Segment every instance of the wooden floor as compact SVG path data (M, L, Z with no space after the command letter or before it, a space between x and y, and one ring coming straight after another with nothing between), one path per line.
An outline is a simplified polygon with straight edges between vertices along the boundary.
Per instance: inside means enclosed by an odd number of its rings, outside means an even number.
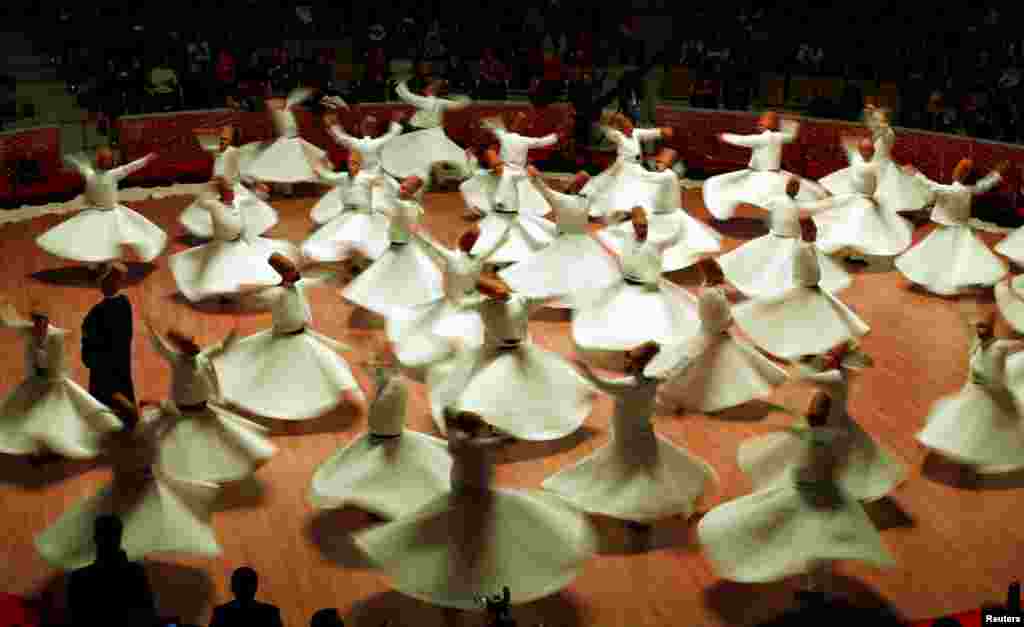
M843 296L874 329L863 344L877 363L854 384L851 412L869 432L902 457L911 469L910 481L871 511L901 567L880 573L854 564L840 565L838 589L862 604L888 604L909 620L936 616L1003 598L1007 583L1021 576L1019 557L1024 555L1024 490L1014 481L969 489L956 486L956 470L927 456L913 439L934 400L956 391L965 380L967 339L953 301L910 291L891 266L863 269ZM482 624L481 615L452 616L389 591L386 581L366 568L346 541L347 534L371 523L365 515L351 510L317 516L306 503L307 486L316 465L366 427L362 410L338 412L298 429L274 428L280 452L252 481L229 491L213 521L224 552L220 560L163 558L148 565L163 614L206 625L213 605L229 600L228 577L234 568L249 564L261 574L260 597L281 607L286 625L305 625L318 607L336 607L356 626ZM775 616L791 604L795 581L755 587L719 581L695 542L696 518L661 523L645 543L613 521L597 520L603 548L572 587L560 595L514 610L520 625L630 627L665 625L746 625ZM0 534L5 538L0 590L62 602L63 578L36 555L31 540L74 502L92 493L111 476L102 464L61 465L40 471L17 459L0 459L0 497L7 513L0 520ZM49 305L56 325L74 330L69 346L74 379L84 382L87 375L79 360L79 326L99 292L84 285L79 271L37 249L33 238L65 217L47 216L0 227L2 296L23 311L33 298ZM723 478L722 500L747 494L751 486L736 467L735 455L740 441L786 423L785 416L764 414L756 404L721 416L658 416L656 429L709 461ZM137 265L128 294L139 318L146 311L164 330L171 322L194 330L203 344L219 340L236 324L244 335L269 326L270 315L194 309L179 298L163 255L151 272ZM611 402L603 397L581 433L559 442L510 444L500 454L499 484L537 488L543 479L606 443ZM341 301L337 288L319 288L311 294L316 329L358 347L350 358L361 382L369 387L363 364L385 344L374 318ZM163 399L170 383L166 366L138 333L135 345L135 381L140 399ZM427 227L448 245L465 226L460 200L456 194L431 194L427 200ZM274 201L283 218L270 235L301 242L310 228L312 197ZM173 236L168 254L186 249L176 217L190 199L183 197L134 204ZM22 347L13 332L0 331L0 392L5 392L23 377ZM535 339L566 356L572 353L566 318L548 314L532 324ZM764 232L760 221L743 216L721 226L729 248ZM415 384L410 407L410 427L432 432L423 385ZM771 401L803 409L813 389L795 382L779 389ZM698 189L685 192L692 213L707 222ZM695 280L684 272L678 281L693 288Z

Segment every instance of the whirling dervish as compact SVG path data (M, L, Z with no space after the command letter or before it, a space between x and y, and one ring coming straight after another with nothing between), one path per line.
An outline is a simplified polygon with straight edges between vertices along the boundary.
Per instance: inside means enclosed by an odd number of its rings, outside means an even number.
M323 162L326 156L326 152L301 137L299 127L293 109L304 102L313 94L313 90L306 88L292 90L287 99L278 98L266 100L278 138L257 157L242 174L259 181L289 186L295 183L317 181L316 170Z
M808 428L788 428L788 435L803 443L801 460L783 481L716 507L704 515L697 528L699 541L718 574L728 580L744 583L761 583L777 581L796 575L806 575L806 587L814 592L828 594L832 576L832 562L840 560L854 560L879 568L890 568L896 565L880 534L858 500L846 493L836 476L843 463L844 431L827 428L830 406L829 396L819 392L811 401L807 417Z
M381 192L386 195L379 208L390 220L389 235L390 247L342 291L342 297L348 301L385 317L390 317L399 311L436 301L443 295L443 276L431 256L430 245L419 239L412 238L411 233L418 225L425 212L420 201L428 185L416 176L403 180L396 194L389 189ZM371 185L384 186L389 184L378 179Z
M443 112L464 108L469 105L469 101L448 100L440 97L447 88L447 82L437 79L424 87L422 95L414 94L408 87L406 79L398 82L396 92L400 99L417 110L408 122L419 130L404 134L387 142L382 149L380 156L383 169L395 178L404 179L410 176L419 176L426 181L435 163L446 162L453 164L468 176L469 163L463 149L448 138L443 127Z
M965 181L973 169L973 162L966 158L957 164L952 175L953 183L949 185L935 183L909 165L905 167L905 172L916 177L918 183L936 194L935 204L931 212L931 221L938 225L929 235L896 259L895 266L909 281L932 293L950 296L974 289L992 287L1008 274L1007 264L992 252L974 233L974 228L969 224L973 196L994 188L1002 179L1002 173L1009 165L1002 163L986 176L973 185L966 185Z
M645 370L660 349L656 343L650 342L630 350L627 357L627 377L609 380L594 374L586 363L578 360L577 364L586 379L599 390L615 398L615 410L611 418L611 441L591 455L545 480L542 486L582 510L632 522L646 524L673 516L687 518L693 514L700 498L716 489L719 478L708 463L654 432L652 423L660 380L645 375Z
M489 262L496 266L503 267L526 260L554 242L558 231L555 223L534 213L520 210L517 204L500 204L495 201L496 209L479 223L480 235L472 253L478 255L483 251L491 249L496 240L504 238L502 245L490 255ZM504 162L494 163L494 172L500 177L504 176ZM514 187L509 201L515 201L518 197L518 187ZM524 181L524 185L530 185L529 181Z
M0 452L10 455L26 455L39 462L49 461L57 455L74 459L90 459L100 454L104 438L109 434L121 430L121 424L114 413L70 378L66 361L65 338L69 331L51 325L48 314L40 307L33 307L28 320L22 318L10 304L0 306L0 327L17 330L25 341L25 379L0 400Z
M619 276L613 284L605 288L579 291L569 300L575 310L572 322L572 337L575 345L590 357L602 359L609 353L619 354L648 341L666 344L680 341L697 333L699 326L697 300L688 290L662 278L662 251L676 243L681 233L657 243L649 240L646 214L641 207L634 207L631 218L636 238L617 259L620 265Z
M852 310L821 284L820 253L810 243L804 242L795 254L792 266L793 287L772 297L755 299L733 308L733 317L738 327L760 348L777 357L792 360L809 355L818 355L841 343L859 338L869 333L870 327Z
M642 206L647 214L651 241L658 242L679 235L677 242L662 251L662 272L670 272L686 268L721 250L721 235L713 229L689 215L683 206L680 179L677 169L678 153L672 148L663 148L655 158L656 172L636 171L636 179L653 184L657 191L652 204ZM601 230L597 237L615 252L622 255L624 243L636 243L635 233L629 219Z
M539 137L526 135L532 123L529 114L520 111L511 115L511 120L507 125L501 117L482 119L480 125L494 134L500 145L499 157L502 165L501 169L497 172L499 180L493 196L490 200L493 211L500 212L515 208L519 211L539 216L547 215L552 210L547 201L528 181L526 172L529 150L553 146L559 142L560 137L556 132ZM485 207L477 207L483 211Z
M155 152L121 167L113 168L113 153L107 146L96 149L94 166L83 156L69 155L64 158L85 178L85 205L78 213L42 234L36 240L37 244L51 255L88 264L97 276L104 275L109 263L123 258L125 248L130 248L142 262L150 263L166 248L167 234L142 215L118 201L118 183L128 176L142 169L158 157Z
M793 269L797 252L803 247L802 231L800 222L801 214L813 213L822 209L801 205L797 200L800 180L793 176L786 182L785 193L766 202L766 207L770 212L770 233L745 243L717 259L726 279L741 292L750 297L770 298L777 295L797 285ZM815 248L820 275L821 286L832 292L844 290L851 284L852 278L848 272L828 256Z
M817 229L816 246L826 254L842 257L849 261L863 261L865 256L897 256L911 246L914 226L895 211L876 200L877 187L888 166L882 164L871 141L867 139L844 138L843 145L851 165L847 170L845 190L821 201L820 206L828 208L812 216Z
M208 207L209 201L218 201L232 206L235 211L242 215L248 231L252 234L258 236L273 228L279 221L278 213L274 208L250 192L240 182L232 183L230 176L216 176L210 181L209 191L198 198L180 215L179 221L191 236L202 239L214 239L216 230L213 217Z
M620 112L611 116L603 130L608 140L616 146L617 154L616 161L607 169L595 177L580 192L593 197L590 206L590 216L597 218L612 218L614 213L628 207L641 206L649 210L654 210L661 187L644 176L647 172L641 164L643 153L642 142L660 139L671 139L674 131L669 127L650 129L634 129L633 120Z
M281 277L266 261L271 254L277 252L293 258L299 258L300 252L289 242L264 238L260 234L267 229L266 220L252 223L235 202L233 187L223 179L217 179L222 201L209 198L202 200L202 206L208 211L213 223L213 241L173 255L167 261L180 293L193 303L210 298L228 298L236 296L246 290L252 291L277 284Z
M1024 341L997 337L995 328L996 318L993 314L969 323L971 338L968 380L957 394L940 399L933 404L924 428L917 434L917 440L929 449L964 466L966 471L983 475L1012 472L1024 468L1024 416L1021 412L1019 378L1014 382L1008 375L1007 362L1009 357L1024 350Z
M237 132L232 126L224 126L217 135L213 135L210 129L197 129L196 133L202 148L216 155L209 191L186 208L179 217L179 222L192 237L207 239L213 238L213 220L201 202L208 195L220 197L218 179L223 179L229 183L234 191L235 201L247 214L247 219L255 224L264 223L268 224L261 233L276 225L279 217L274 209L247 187L251 184L262 188L250 178L242 176L243 152L233 144ZM216 137L217 143L211 142Z
M157 554L171 554L216 557L222 552L211 524L212 514L219 489L216 484L173 477L160 463L157 450L160 432L168 425L156 418L155 412L147 412L140 418L137 407L119 393L114 396L114 407L124 429L106 442L105 449L113 467L113 479L109 484L63 513L54 523L36 537L35 546L41 557L53 566L66 570L82 568L96 560L97 549L90 532L99 516L116 515L123 523L123 551L128 560L138 560Z
M836 480L852 498L868 502L883 498L905 481L907 474L906 466L862 428L849 414L847 408L850 383L854 371L874 365L869 356L855 349L851 343L843 343L822 356L811 358L800 365L801 380L814 384L830 398L830 407L826 426L842 433L845 440L844 465L836 471ZM741 469L751 480L756 491L776 483L787 482L803 447L786 433L774 433L744 441L739 447L738 462Z
M491 248L476 255L471 254L480 235L479 227L474 225L459 236L455 250L450 249L435 241L426 232L414 231L411 237L428 245L428 250L443 275L443 296L434 301L394 315L387 320L387 335L401 364L415 373L450 356L455 342L465 349L477 349L484 343L484 326L479 312L473 305L478 298L477 283L492 254L507 241L509 226Z
M271 300L272 324L270 328L230 344L211 361L219 374L219 384L224 400L252 414L283 420L307 420L326 414L346 401L362 401L362 395L348 363L337 353L351 351L350 347L311 329L312 313L304 290L322 280L302 277L294 263L280 254L274 254L266 261L281 277L279 284L264 292L263 296Z
M768 396L773 389L789 379L787 373L746 342L738 339L728 332L733 322L730 304L721 285L725 280L715 261L707 260L699 264L704 285L697 302L701 326L697 334L683 341L674 341L662 347L645 369L645 377L663 380L658 390L661 405L679 412L688 411L714 413L740 405L756 398Z
M484 341L482 347L458 349L450 358L430 368L427 378L432 414L439 429L444 430L443 410L449 407L480 413L497 433L524 440L538 441L555 440L569 435L581 427L592 408L593 390L561 356L538 345L530 337L528 327L530 313L544 303L512 292L502 280L494 275L483 275L478 282L479 296L475 305L483 321Z
M890 126L888 110L868 104L864 110L864 120L872 135L874 154L872 162L878 165L877 184L873 197L882 209L899 212L919 210L927 206L932 200L933 194L916 183L913 178L900 169L893 160L891 152L896 140L894 131ZM820 179L819 183L830 192L837 196L850 193L857 193L854 169L852 165Z
M583 287L601 289L617 281L620 275L616 261L597 241L588 229L588 204L585 198L577 194L589 177L583 172L577 174L564 193L553 191L543 180L535 166L527 166L527 172L530 181L556 210L557 237L553 243L527 259L502 270L499 275L515 291L531 298L551 298L564 299Z
M239 481L252 475L275 454L277 449L265 436L267 429L219 406L222 401L220 382L212 362L236 341L237 329L232 331L224 341L202 350L192 338L177 330L168 332L166 341L156 333L148 319L146 324L153 347L171 366L171 381L170 400L160 404L160 419L168 422L169 426L161 434L159 442L159 465L169 474L177 478L215 483Z
M471 147L467 149L467 153L472 171L471 177L459 184L460 193L466 206L466 218L475 219L492 213L495 209L494 200L501 178L494 170L500 162L499 152L500 145L481 147Z
M382 174L372 176L364 175L361 168L362 158L358 152L349 153L347 173L336 173L321 169L317 170L320 180L334 187L314 207L311 213L313 221L322 226L304 241L300 249L307 260L318 263L337 262L351 257L354 250L361 252L357 263L364 267L388 251L390 238L388 233L390 221L387 216L375 209L381 206L386 196L388 186L374 186L374 182L388 175Z
M383 148L386 144L400 135L402 131L400 122L405 119L404 115L396 112L393 116L387 131L379 136L375 136L379 129L378 119L372 115L364 116L359 123L359 131L363 137L356 138L346 133L344 129L338 124L336 111L337 106L328 102L327 106L331 109L323 117L324 125L333 139L341 146L349 150L359 153L361 161L361 173L367 177L374 177L383 173L380 155Z
M377 364L373 372L376 392L368 411L368 430L341 448L319 465L313 476L308 499L315 509L322 510L353 506L394 520L412 514L449 491L452 459L446 442L433 436L405 428L409 385L392 364Z
M488 448L493 444L483 417L470 413L445 410L449 447L453 460L449 491L410 515L356 534L354 540L372 564L389 576L393 589L432 605L469 610L479 609L479 599L512 582L516 585L508 601L516 605L547 597L570 585L596 549L596 536L586 517L558 497L533 490L505 489L493 487L493 458Z
M750 135L722 134L718 137L723 143L752 148L752 155L747 169L711 177L703 185L703 198L705 205L716 220L727 220L732 218L740 204L748 204L764 208L770 200L782 194L789 178L796 176L781 169L783 146L795 141L800 125L794 120L779 120L777 113L769 111L762 115L758 121L760 133ZM797 201L820 201L830 193L819 184L807 179L800 178L800 191Z

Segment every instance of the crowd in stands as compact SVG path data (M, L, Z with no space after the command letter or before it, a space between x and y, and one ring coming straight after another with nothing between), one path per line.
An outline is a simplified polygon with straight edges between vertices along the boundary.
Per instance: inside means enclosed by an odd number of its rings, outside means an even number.
M499 100L525 92L541 103L572 98L572 93L613 64L641 66L659 52L648 45L628 7L609 11L573 0L539 0L494 12L484 3L471 3L453 11L431 2L389 4L386 8L338 6L288 7L249 3L248 16L259 12L261 19L241 19L238 7L179 10L198 27L173 30L178 22L136 15L118 20L99 9L81 8L59 11L48 37L54 56L86 107L112 118L123 114L214 107L259 108L263 98L302 84L324 88L355 101L394 100L392 59L410 60L424 72L448 78L453 91L481 100ZM762 73L847 78L841 97L808 103L803 114L856 120L865 100L857 81L894 82L899 84L898 125L1013 142L1024 139L1024 123L1018 103L1023 90L1024 42L1012 27L1015 15L972 5L948 9L937 16L907 8L859 3L851 8L766 7L750 1L744 10L695 7L689 15L675 17L675 39L658 63L688 66L698 75L688 99L691 106L745 110L755 104ZM352 41L343 66L356 71L338 70L338 50L277 43L312 41L318 38ZM90 20L114 25L124 36L85 40Z

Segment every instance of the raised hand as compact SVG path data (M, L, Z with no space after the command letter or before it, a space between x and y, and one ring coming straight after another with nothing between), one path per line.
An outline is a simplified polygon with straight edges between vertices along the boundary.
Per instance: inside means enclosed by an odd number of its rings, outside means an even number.
M528 165L526 170L528 177L533 178L539 177L540 173L538 169L532 165Z
M674 135L674 129L670 127L662 127L660 130L663 139L671 139Z

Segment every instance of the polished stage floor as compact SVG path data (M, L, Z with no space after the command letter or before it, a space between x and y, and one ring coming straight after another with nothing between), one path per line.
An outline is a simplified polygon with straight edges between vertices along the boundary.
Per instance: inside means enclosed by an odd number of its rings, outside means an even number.
M873 328L863 345L877 363L853 385L850 412L870 433L901 456L911 469L910 479L889 498L869 508L901 567L879 573L852 563L838 566L837 590L866 605L886 604L908 619L942 615L1003 598L1007 584L1021 575L1018 558L1024 554L1024 481L1014 477L975 487L960 486L957 470L927 454L913 439L934 400L956 391L965 380L967 339L955 301L912 291L890 264L854 270L855 284L841 295ZM261 574L259 598L280 605L286 625L305 625L318 607L338 607L350 625L480 625L483 615L450 615L390 591L385 580L365 567L346 539L348 533L373 523L357 510L317 514L305 503L308 484L316 465L366 427L363 411L355 407L300 425L270 423L281 452L250 481L227 490L213 524L225 552L219 560L159 557L148 564L162 614L207 625L213 605L230 599L228 579L233 568L249 564ZM795 582L750 586L719 581L695 543L697 518L664 521L646 538L611 520L596 520L603 546L573 586L559 595L513 611L521 626L651 627L657 625L747 625L773 617L791 605ZM6 513L0 519L5 567L0 575L0 591L42 597L59 608L63 602L63 577L37 557L32 538L79 499L90 495L111 476L104 464L60 463L38 471L19 458L1 458L0 495ZM24 312L33 298L49 305L55 325L74 330L69 343L74 378L84 384L87 374L79 359L80 322L100 294L85 283L82 271L37 249L33 238L66 217L51 215L0 225L0 250L4 251L0 296ZM177 293L164 254L152 268L132 263L128 294L136 309L135 381L139 399L161 399L167 394L170 372L142 335L141 315L146 312L162 330L173 323L195 331L202 344L222 339L236 324L244 336L269 326L270 314L188 305ZM721 415L658 416L655 429L709 461L722 476L724 493L712 498L710 505L748 493L751 484L737 469L735 454L740 441L786 424L788 419L755 403ZM602 397L580 433L552 444L515 443L500 449L497 479L501 486L538 487L543 479L606 443L611 400ZM341 301L337 288L322 287L310 293L316 328L357 348L348 357L363 384L370 388L364 364L385 345L378 319ZM458 194L429 194L425 225L449 246L466 225ZM184 196L130 203L172 234L168 254L187 248L176 216L191 200ZM313 226L307 214L316 197L274 200L283 220L268 235L300 242ZM536 341L567 356L572 354L567 317L547 311L531 324ZM7 393L23 376L22 346L14 332L0 330L0 393ZM765 232L754 211L719 226L728 249ZM412 385L409 427L433 433L423 385ZM792 382L780 388L770 401L803 410L813 389ZM685 192L691 214L708 221L697 189ZM689 288L697 285L694 273L681 272L672 277ZM932 227L919 226L917 240ZM987 233L989 243L1002 236Z

